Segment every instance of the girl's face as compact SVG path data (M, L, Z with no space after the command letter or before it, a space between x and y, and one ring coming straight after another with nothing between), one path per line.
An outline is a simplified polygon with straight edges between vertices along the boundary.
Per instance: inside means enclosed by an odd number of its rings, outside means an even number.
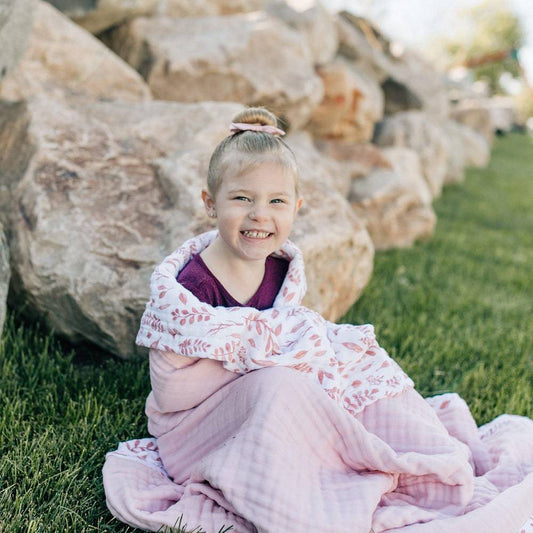
M220 243L227 259L239 259L245 261L264 261L268 255L280 248L288 238L295 216L302 203L302 199L297 197L294 177L282 166L274 162L267 162L239 175L228 175L223 178L214 199L205 189L201 195L208 213L216 212Z

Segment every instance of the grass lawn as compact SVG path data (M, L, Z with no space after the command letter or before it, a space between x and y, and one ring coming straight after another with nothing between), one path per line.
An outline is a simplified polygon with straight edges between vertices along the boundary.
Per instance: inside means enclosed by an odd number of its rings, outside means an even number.
M409 249L377 254L374 275L364 294L341 321L374 324L380 343L406 370L423 396L455 391L465 398L480 425L505 412L533 417L533 322L531 318L533 299L533 209L533 138L510 134L496 141L491 164L487 169L469 170L465 184L448 187L435 205L439 220L434 238ZM147 435L143 407L150 386L147 361L123 362L65 347L52 335L10 313L0 346L0 532L87 532L92 531L135 532L113 519L106 509L100 470L106 452L115 448L118 441Z

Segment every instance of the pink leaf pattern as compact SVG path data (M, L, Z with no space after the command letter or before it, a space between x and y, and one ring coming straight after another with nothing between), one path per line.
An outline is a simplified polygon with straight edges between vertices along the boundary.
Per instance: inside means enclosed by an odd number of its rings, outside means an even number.
M300 305L306 289L303 260L300 250L289 241L275 254L290 260L288 272L272 309L261 311L250 308L215 308L200 301L176 281L176 276L193 255L205 249L216 237L216 231L202 234L191 239L165 259L154 271L151 282L151 296L144 312L136 341L140 346L159 347L184 356L206 358L222 361L226 369L240 374L274 365L290 367L307 375L322 387L327 394L352 414L358 413L367 405L380 399L398 394L413 386L412 381L378 344L371 325L335 324L327 321L317 313Z

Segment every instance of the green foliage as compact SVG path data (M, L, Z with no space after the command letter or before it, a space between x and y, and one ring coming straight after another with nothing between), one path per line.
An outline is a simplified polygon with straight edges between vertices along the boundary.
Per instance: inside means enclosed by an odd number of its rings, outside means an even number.
M347 315L344 321L374 323L380 343L401 363L425 396L447 391L460 392L481 424L506 411L533 417L532 309L533 215L529 202L532 192L533 141L528 137L511 135L498 140L490 168L468 171L466 184L448 188L436 205L439 221L434 239L409 249L377 254L374 275L365 293ZM65 348L53 335L21 320L12 313L7 318L0 346L0 527L10 532L131 532L135 530L116 521L107 510L102 485L101 470L106 452L115 449L119 441L147 435L143 405L150 388L147 361L120 361L94 354L82 357L80 349Z
M500 92L499 79L503 73L508 72L514 77L520 77L519 66L516 57L516 52L525 43L525 32L517 15L511 10L508 0L486 0L480 4L464 10L458 23L458 28L453 37L444 41L443 46L450 59L449 66L464 64L466 61L480 59L496 52L509 51L510 55L503 59L491 62L472 68L474 79L487 81L494 92Z
M21 322L11 314L7 318L0 346L0 514L0 524L9 528L9 532L110 531L134 531L124 526L118 528L106 508L101 476L101 470L105 453L115 448L119 441L146 434L144 403L149 387L147 361L120 362L107 358L96 358L80 361L72 350L64 349L53 335L34 325Z

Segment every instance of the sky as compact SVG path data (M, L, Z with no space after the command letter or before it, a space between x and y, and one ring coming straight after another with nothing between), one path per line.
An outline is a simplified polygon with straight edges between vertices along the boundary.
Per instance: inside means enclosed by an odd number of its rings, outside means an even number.
M384 34L403 43L408 46L417 48L428 43L436 37L452 35L461 10L481 3L481 0L323 0L324 4L334 11L346 9L374 21ZM519 60L526 73L530 85L533 86L533 0L509 0L509 5L519 17L525 30L526 36L526 45L519 51Z

